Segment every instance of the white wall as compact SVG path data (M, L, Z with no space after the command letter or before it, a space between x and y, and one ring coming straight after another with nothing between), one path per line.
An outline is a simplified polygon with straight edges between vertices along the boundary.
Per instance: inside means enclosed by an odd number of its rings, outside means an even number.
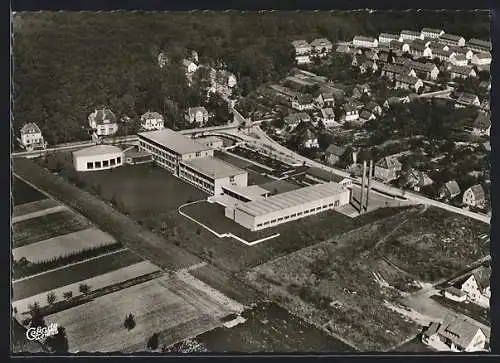
M104 170L111 169L117 167L122 166L125 161L123 152L118 153L109 153L101 155L83 156L79 156L73 157L73 162L74 166L77 171L85 171ZM87 163L93 163L94 167L91 169L87 168ZM101 163L100 167L96 167L95 162L99 162ZM114 159L116 164L113 166L110 161ZM104 166L104 161L108 161L108 166ZM120 161L118 162L117 158L120 158Z

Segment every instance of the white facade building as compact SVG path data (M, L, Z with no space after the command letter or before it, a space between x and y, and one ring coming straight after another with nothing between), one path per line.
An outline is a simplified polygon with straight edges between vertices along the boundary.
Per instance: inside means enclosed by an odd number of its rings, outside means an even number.
M20 132L21 138L21 145L25 148L29 150L37 146L44 147L45 143L40 129L37 124L33 123L27 123L22 127Z
M402 42L403 41L412 41L415 39L422 39L423 41L423 35L419 32L407 30L402 30L400 34Z
M491 58L491 53L485 52L481 52L483 53L478 53L472 56L471 61L472 64L477 65L487 65L491 64L492 56Z
M148 111L141 116L141 127L146 130L158 130L164 128L164 117L157 112L154 112Z
M97 136L109 136L115 134L118 130L118 126L117 119L114 113L110 109L107 108L97 109L92 113L88 116L89 126L94 129Z
M350 197L350 189L345 188L334 182L318 184L264 198L259 199L244 203L237 204L232 207L226 207L225 211L225 215L239 224L252 231L260 230L281 224L340 207L349 203Z
M425 28L424 27L421 31L421 36L424 38L434 38L432 39L438 38L446 33L441 29Z
M378 40L374 38L362 36L355 36L353 39L353 45L357 47L370 48L376 48L378 45Z
M402 40L400 35L394 34L385 33L381 33L378 38L378 43L380 44L384 44L388 45L392 40L400 41Z
M122 149L111 145L98 145L72 152L73 160L73 164L76 171L94 171L112 169L123 165L124 161L124 153Z

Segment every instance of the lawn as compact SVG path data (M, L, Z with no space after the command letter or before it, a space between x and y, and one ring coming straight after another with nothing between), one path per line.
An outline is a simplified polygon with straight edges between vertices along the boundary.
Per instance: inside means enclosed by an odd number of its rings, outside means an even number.
M465 315L487 326L491 326L490 315L489 310L482 307L469 301L465 302L458 302L448 299L443 296L439 295L434 295L430 297L445 307L457 312Z
M119 252L94 259L90 261L78 264L23 280L13 283L13 300L15 301L47 291L71 284L75 282L84 280L124 267L143 261L140 257L127 250Z
M146 342L155 333L159 333L159 345L169 345L178 341L214 328L220 324L220 318L234 312L231 308L226 306L203 291L174 277L165 276L147 282L124 289L98 298L88 303L46 317L46 322L54 322L66 328L70 352L114 352L147 351ZM123 327L125 316L130 313L134 315L136 326L129 331Z
M13 247L15 248L25 246L37 242L51 238L75 232L85 229L91 226L91 223L82 216L67 210L41 216L18 222L13 224Z
M39 191L35 189L17 177L13 177L12 182L12 193L13 205L15 206L30 202L38 201L39 200L46 199L47 197Z
M14 261L19 261L20 258L24 257L30 262L37 263L49 261L55 258L71 255L81 251L108 245L116 243L113 237L106 233L94 228L90 228L84 230L44 240L40 242L34 243L13 249L12 253Z
M271 296L282 304L290 311L304 318L318 326L322 326L329 330L333 336L342 338L361 351L385 351L418 333L419 327L384 306L383 301L396 301L400 295L399 291L392 286L403 286L410 282L397 270L383 261L374 248L376 243L403 221L414 214L418 208L404 210L400 213L337 236L330 242L319 243L258 266L246 274L247 280L265 294Z
M380 250L386 258L403 270L413 275L418 279L430 282L435 282L453 276L462 271L464 267L490 254L490 244L488 240L482 240L480 236L489 233L490 225L464 216L433 207L429 207L424 213L414 216L384 243L380 246Z
M13 207L13 211L12 216L17 217L37 212L43 211L43 210L59 206L59 203L52 199L42 199L42 200L20 204Z
M352 348L330 336L326 333L292 315L285 310L274 304L263 303L243 313L242 316L248 320L230 329L222 327L213 330L196 337L196 341L202 343L210 352L221 353L252 353L256 352L275 353L300 352L329 353L352 352Z

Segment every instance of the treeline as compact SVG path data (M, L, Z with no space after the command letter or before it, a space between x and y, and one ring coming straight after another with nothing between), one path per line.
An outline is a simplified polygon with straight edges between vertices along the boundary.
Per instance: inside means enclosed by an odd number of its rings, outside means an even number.
M405 28L419 28L423 25L444 28L449 32L467 36L488 37L489 31L488 14L469 12L408 12L399 14L384 12L367 13L349 12L284 12L250 13L233 12L167 13L120 12L104 13L42 13L15 13L13 52L14 60L14 130L16 137L25 122L37 122L48 142L52 144L88 138L85 130L88 114L101 105L109 106L119 116L125 114L134 118L151 108L168 116L167 125L180 121L182 108L198 105L202 100L198 89L189 87L178 62L190 48L197 50L202 63L222 60L237 77L241 94L245 95L263 82L280 80L293 66L293 50L289 41L299 38L311 40L317 37L327 37L332 41L350 39L356 34L375 35L382 31L395 32ZM167 51L173 60L173 65L161 70L157 64L157 57L160 51Z

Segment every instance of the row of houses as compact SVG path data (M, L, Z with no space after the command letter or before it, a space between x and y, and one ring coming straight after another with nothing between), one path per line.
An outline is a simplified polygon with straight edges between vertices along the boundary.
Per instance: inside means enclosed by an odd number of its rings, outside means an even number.
M444 297L459 302L464 302L467 300L471 301L483 307L489 307L489 301L491 297L490 281L491 273L491 267L481 266L475 270L456 286L450 286L442 291Z
M292 45L295 50L295 60L297 64L307 64L312 62L312 58L324 58L331 52L333 47L332 42L325 38L318 38L309 43L305 40L296 40L292 41Z

